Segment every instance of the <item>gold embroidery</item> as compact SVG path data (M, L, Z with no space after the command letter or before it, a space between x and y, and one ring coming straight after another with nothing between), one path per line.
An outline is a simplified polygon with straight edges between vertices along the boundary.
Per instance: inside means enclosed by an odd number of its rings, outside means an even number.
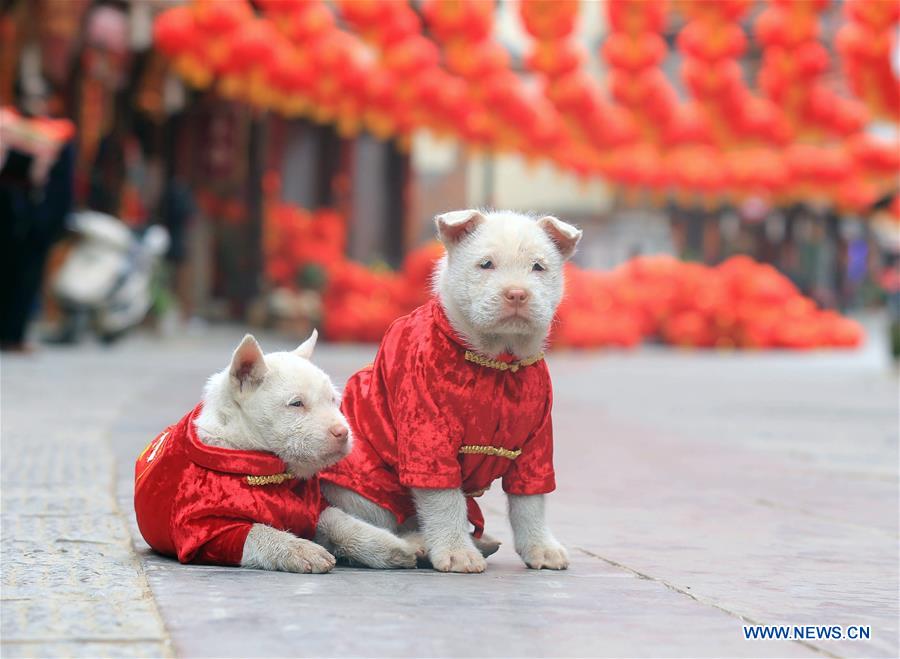
M496 456L514 460L522 453L521 449L513 450L486 445L464 445L459 448L459 453L470 454L479 454Z
M505 362L488 358L472 351L465 351L465 360L484 366L502 371L508 370L514 373L521 367L530 366L540 361L545 357L543 352L528 358L511 362Z
M464 492L464 496L468 497L475 498L479 497L486 493L490 489L490 485L488 487L478 490L470 492Z
M256 486L272 484L280 484L287 480L295 478L291 473L281 473L277 474L260 476L254 475L247 475L245 478L248 484L252 486Z

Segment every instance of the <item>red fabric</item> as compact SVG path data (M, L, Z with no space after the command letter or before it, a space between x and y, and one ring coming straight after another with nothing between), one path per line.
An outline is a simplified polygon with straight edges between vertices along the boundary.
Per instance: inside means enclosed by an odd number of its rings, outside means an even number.
M394 513L400 523L415 512L409 488L460 488L467 493L482 491L499 477L506 492L519 495L542 494L556 489L552 460L552 392L549 373L543 360L512 373L465 360L466 345L454 332L437 298L395 321L384 336L374 363L353 375L344 390L342 409L355 434L352 454L321 474L323 479L355 491ZM480 454L458 454L462 445L485 445L523 451L516 460ZM468 499L469 519L480 536L484 519L475 500ZM513 362L510 354L499 359Z
M167 428L150 443L136 461L134 503L138 525L146 542L157 552L177 557L179 561L228 565L239 565L243 554L243 545L253 523L261 523L309 539L313 538L320 513L326 505L320 494L318 478L286 480L280 484L250 485L245 478L249 475L260 476L280 474L287 470L284 462L271 453L211 447L201 443L197 437L194 422L201 409L199 405L176 424Z

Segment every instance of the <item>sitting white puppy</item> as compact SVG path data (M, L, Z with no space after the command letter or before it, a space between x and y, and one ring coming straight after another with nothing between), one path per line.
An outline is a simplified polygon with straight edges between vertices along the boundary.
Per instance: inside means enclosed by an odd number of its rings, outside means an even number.
M566 569L568 556L544 522L544 494L556 488L552 462L551 385L542 350L563 290L563 262L572 255L583 232L553 217L533 218L516 213L467 210L437 216L437 231L448 252L436 270L434 299L394 323L384 337L374 364L356 373L346 385L342 408L356 436L353 451L346 459L323 472L323 491L330 502L359 518L421 541L432 565L440 571L481 572L498 544L482 536L484 521L475 499L499 477L507 494L516 550L530 568Z
M390 533L327 506L321 495L317 472L346 456L352 444L348 425L339 408L339 397L328 376L309 361L317 337L316 332L294 351L264 354L254 337L247 335L235 351L228 367L209 378L201 404L155 439L140 456L136 465L135 506L139 527L149 546L161 553L176 556L182 562L198 562L297 572L328 572L335 564L335 557L320 544L325 544L339 555L376 567L415 567L416 548Z

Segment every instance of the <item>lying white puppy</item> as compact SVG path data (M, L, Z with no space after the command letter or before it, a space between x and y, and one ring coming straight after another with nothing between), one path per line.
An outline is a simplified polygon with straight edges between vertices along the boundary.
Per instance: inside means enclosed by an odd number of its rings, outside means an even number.
M500 477L507 494L516 550L530 568L566 569L568 556L544 524L544 494L556 488L552 463L551 386L542 351L554 313L563 293L563 264L573 253L583 232L551 216L536 219L511 212L482 212L469 209L437 216L437 231L448 252L435 274L435 299L395 322L385 335L374 364L355 374L346 386L342 408L357 438L350 456L323 473L323 491L330 502L364 521L421 539L431 564L440 571L479 572L485 570L485 556L496 550L498 543L482 537L483 517L474 499ZM469 521L474 525L474 541L469 532Z
M139 527L148 544L160 553L177 556L179 560L298 572L328 572L335 564L335 557L320 545L324 544L340 555L376 567L415 567L416 548L384 530L362 522L327 504L321 496L317 472L343 458L353 444L347 423L340 411L338 394L327 375L309 361L318 335L314 334L294 351L263 354L256 340L248 334L235 351L229 367L209 378L202 403L175 425L162 432L139 457L136 468L135 505Z

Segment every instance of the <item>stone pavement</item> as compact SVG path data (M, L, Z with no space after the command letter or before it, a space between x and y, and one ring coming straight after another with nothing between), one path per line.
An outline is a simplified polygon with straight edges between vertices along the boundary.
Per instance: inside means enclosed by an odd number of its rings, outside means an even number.
M133 405L140 391L154 381L154 374L131 367L134 351L110 352L94 348L79 351L44 350L34 356L3 356L0 366L0 406L2 515L0 519L0 570L2 577L0 628L3 656L164 656L173 653L144 574L140 559L134 552L128 525L130 506L120 510L116 498L116 466L109 429Z
M330 575L298 575L179 564L150 554L134 527L130 498L133 458L157 432L196 403L206 375L224 365L241 332L234 328L163 343L139 336L109 350L89 346L76 351L46 350L34 358L3 358L0 368L2 414L2 656L114 655L243 656L898 656L898 393L895 375L880 357L877 344L855 354L707 354L648 349L633 353L553 354L558 491L551 498L550 515L557 536L570 548L572 567L563 573L526 571L512 550L499 492L484 497L489 532L506 541L483 575L442 575L429 570L386 572L339 567ZM750 624L871 625L869 641L745 641L741 625ZM372 357L372 348L322 346L317 361L340 382ZM283 340L262 336L266 351L287 347Z

